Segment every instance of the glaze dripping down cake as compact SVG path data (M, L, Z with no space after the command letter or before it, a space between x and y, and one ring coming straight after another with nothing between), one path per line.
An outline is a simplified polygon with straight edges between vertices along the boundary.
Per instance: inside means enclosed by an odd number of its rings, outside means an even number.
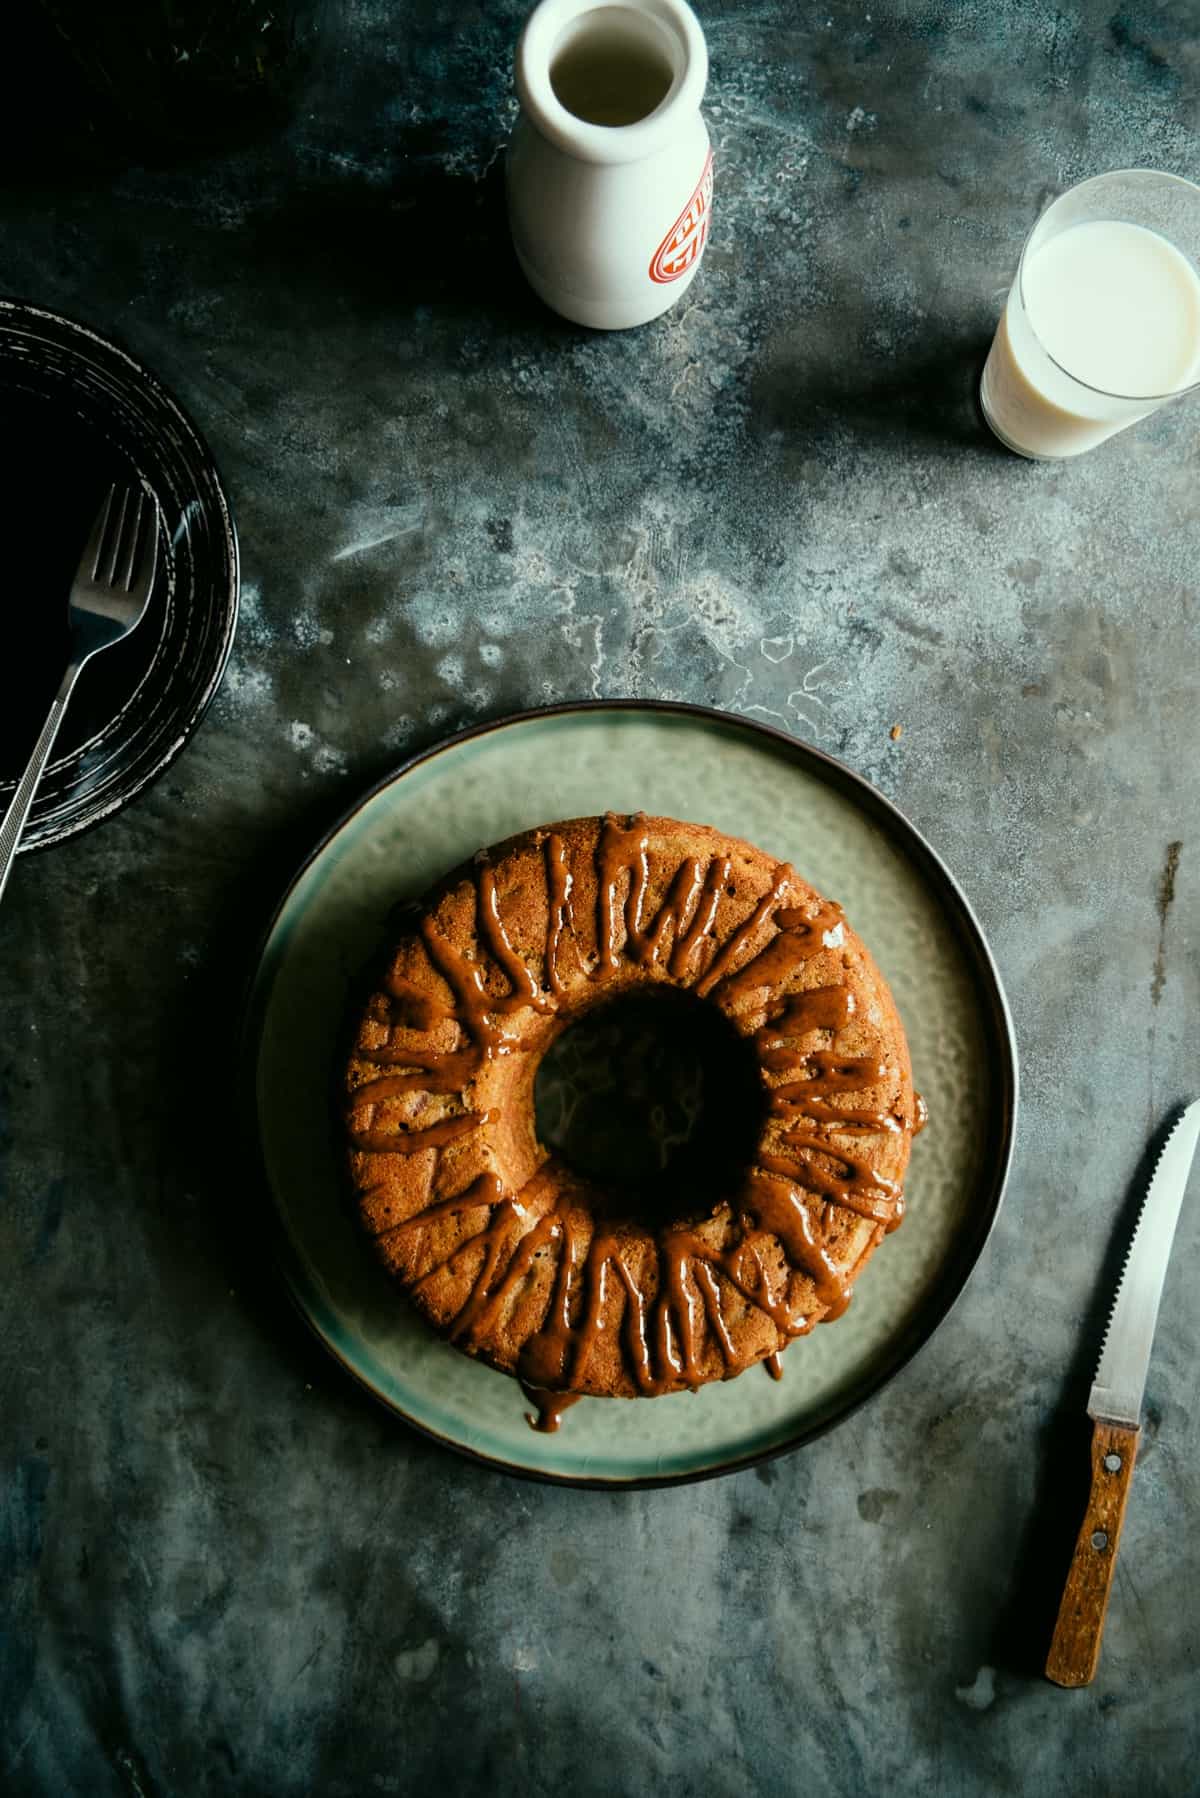
M607 815L561 822L506 840L454 872L406 920L357 1023L343 1086L349 1168L362 1222L384 1264L430 1323L465 1352L548 1392L648 1397L734 1376L845 1309L855 1278L903 1213L902 1184L913 1134L923 1121L902 1026L882 974L837 907L764 852L706 827L657 817ZM713 1191L654 1216L620 1187L590 1179L538 1142L533 1081L546 1050L576 1019L637 989L719 1012L752 1074L754 1117L737 1119L746 1146Z

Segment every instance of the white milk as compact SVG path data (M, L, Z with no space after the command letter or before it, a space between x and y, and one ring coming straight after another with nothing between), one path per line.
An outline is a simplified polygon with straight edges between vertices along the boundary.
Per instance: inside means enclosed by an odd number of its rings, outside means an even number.
M981 391L985 412L1000 437L1016 450L1035 457L1063 457L1082 453L1154 409L1159 400L1200 378L1200 279L1189 260L1166 238L1142 226L1118 221L1091 221L1068 227L1027 256L1021 283L1014 283L984 370Z

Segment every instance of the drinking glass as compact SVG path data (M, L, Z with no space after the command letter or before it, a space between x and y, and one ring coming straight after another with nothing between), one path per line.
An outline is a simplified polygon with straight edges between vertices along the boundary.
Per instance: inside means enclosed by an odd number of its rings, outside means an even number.
M983 372L980 397L985 418L995 435L1012 451L1035 460L1078 456L1200 383L1200 187L1183 178L1144 168L1096 175L1065 192L1042 213L1028 239Z

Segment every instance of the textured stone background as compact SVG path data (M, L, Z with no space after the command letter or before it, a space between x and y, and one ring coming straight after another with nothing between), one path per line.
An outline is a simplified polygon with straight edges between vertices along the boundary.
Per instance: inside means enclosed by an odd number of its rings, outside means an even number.
M19 865L0 917L0 1266L0 1782L12 1793L404 1793L425 1788L536 1793L1182 1792L1196 1788L1200 1488L1200 1194L1184 1214L1148 1392L1147 1428L1098 1683L1072 1696L1035 1678L1086 1453L1079 1423L1134 1170L1153 1124L1197 1086L1197 449L1193 401L1070 466L1029 466L994 449L976 419L973 383L1023 236L1048 193L1088 172L1137 162L1199 172L1200 26L1191 4L707 3L717 222L702 274L675 314L625 337L586 336L540 311L510 267L498 188L519 5L368 0L285 9L178 4L118 26L79 1L7 21L0 286L108 327L163 373L206 428L234 493L245 558L244 619L223 694L194 744L149 797L93 836ZM669 1493L598 1495L524 1486L458 1462L391 1424L311 1346L259 1269L228 1070L238 986L266 907L316 831L401 754L463 723L556 698L629 693L703 700L784 725L843 756L897 800L961 874L1005 970L1024 1053L1025 1103L1015 1177L996 1236L959 1309L908 1372L835 1436L757 1473ZM1182 842L1173 908L1159 903L1167 844Z

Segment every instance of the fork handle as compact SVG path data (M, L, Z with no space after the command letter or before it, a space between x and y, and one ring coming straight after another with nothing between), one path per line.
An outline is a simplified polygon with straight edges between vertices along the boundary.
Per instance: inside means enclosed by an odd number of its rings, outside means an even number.
M79 671L79 664L72 663L67 669L26 768L0 825L0 897L2 897L34 796L47 764Z

